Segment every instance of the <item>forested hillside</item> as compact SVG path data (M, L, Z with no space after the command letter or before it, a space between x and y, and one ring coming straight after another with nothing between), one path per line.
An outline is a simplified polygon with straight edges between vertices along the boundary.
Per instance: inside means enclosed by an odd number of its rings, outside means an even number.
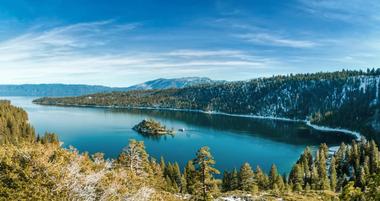
M35 132L33 128L28 122L28 117L26 112L20 108L17 108L11 105L9 101L0 100L0 144L9 143L18 143L22 141L27 141L32 142L35 138Z
M128 87L128 91L133 90L143 90L162 89L177 88L181 88L198 85L203 84L208 84L216 82L223 82L221 81L214 81L206 77L184 77L182 78L177 78L167 79L161 78L149 81L139 84Z
M35 103L51 105L68 105L126 107L143 107L168 108L197 110L238 114L243 114L304 120L309 120L315 124L344 128L360 132L371 139L375 139L380 143L380 100L379 96L380 88L380 69L364 71L344 71L328 73L302 74L255 79L247 81L219 83L199 85L180 89L155 90L123 92L103 93L77 97L65 98L45 98L34 101Z
M60 147L56 135L47 133L44 137L34 137L34 129L27 125L27 115L22 109L13 107L6 101L2 101L0 105L0 112L2 129L0 135L17 137L18 141L3 141L0 147L0 200L82 200L86 201L101 200L124 200L131 201L142 200L161 201L180 200L197 200L201 201L212 200L300 200L380 200L380 160L378 147L374 141L363 141L349 145L342 144L338 150L332 155L328 154L328 148L325 144L321 145L314 155L307 147L293 168L289 175L280 175L274 164L268 174L264 172L258 166L254 171L249 163L244 163L239 170L224 171L222 179L215 179L216 175L222 173L213 166L218 162L213 159L211 150L207 147L200 148L195 155L193 160L189 160L185 168L181 170L176 162L165 162L164 157L158 161L150 156L145 150L144 143L132 139L117 159L105 159L103 153L97 153L90 156L86 153L80 153L74 148L65 149Z

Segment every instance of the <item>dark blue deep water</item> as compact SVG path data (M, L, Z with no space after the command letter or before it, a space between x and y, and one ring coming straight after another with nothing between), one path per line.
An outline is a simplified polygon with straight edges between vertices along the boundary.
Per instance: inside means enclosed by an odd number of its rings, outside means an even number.
M53 132L58 134L65 147L72 145L82 152L86 151L91 154L97 152L104 152L107 157L117 157L120 152L128 143L129 139L143 140L150 155L158 159L163 155L167 161L178 161L181 166L193 158L197 149L203 146L209 146L217 162L216 167L221 170L237 168L244 162L248 162L254 167L259 164L264 170L269 171L271 164L275 163L281 172L288 172L303 150L307 146L314 148L322 142L332 145L337 145L341 143L351 141L351 137L340 133L316 131L302 123L273 120L268 120L205 114L189 112L149 110L122 109L84 108L45 106L36 105L32 103L33 97L4 97L0 99L10 99L14 105L24 108L28 112L30 121L39 134L46 131ZM176 129L185 128L185 132L179 132L174 136L166 136L158 138L145 137L132 130L133 126L145 118L152 118L159 121L168 127Z

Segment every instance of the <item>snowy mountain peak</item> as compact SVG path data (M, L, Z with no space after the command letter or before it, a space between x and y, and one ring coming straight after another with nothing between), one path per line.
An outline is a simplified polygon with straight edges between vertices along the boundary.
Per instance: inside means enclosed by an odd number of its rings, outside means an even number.
M128 90L137 90L158 89L178 88L182 88L201 84L207 84L215 82L209 78L205 77L184 77L180 78L175 78L169 79L161 78L149 81L139 84L128 87Z

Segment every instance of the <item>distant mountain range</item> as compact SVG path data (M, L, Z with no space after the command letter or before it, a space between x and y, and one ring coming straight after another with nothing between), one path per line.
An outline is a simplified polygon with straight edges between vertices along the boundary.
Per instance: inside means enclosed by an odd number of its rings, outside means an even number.
M215 82L217 82L205 77L185 77L181 78L165 79L162 78L145 82L140 84L135 85L128 87L111 87L96 85L83 85L77 84L73 85L69 84L34 84L12 85L0 85L0 96L45 96L54 97L77 96L84 95L88 94L121 91L141 90L156 89L181 88L192 86L200 84L209 84Z

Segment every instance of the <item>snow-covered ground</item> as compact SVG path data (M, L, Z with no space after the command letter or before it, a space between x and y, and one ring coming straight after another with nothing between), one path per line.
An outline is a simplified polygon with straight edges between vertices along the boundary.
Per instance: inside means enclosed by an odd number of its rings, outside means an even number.
M316 125L310 123L310 121L305 121L306 125L307 125L317 130L323 131L340 132L348 134L355 136L356 140L361 140L362 137L360 133L353 131L351 131L347 129L337 128L333 128L324 126L320 126Z

